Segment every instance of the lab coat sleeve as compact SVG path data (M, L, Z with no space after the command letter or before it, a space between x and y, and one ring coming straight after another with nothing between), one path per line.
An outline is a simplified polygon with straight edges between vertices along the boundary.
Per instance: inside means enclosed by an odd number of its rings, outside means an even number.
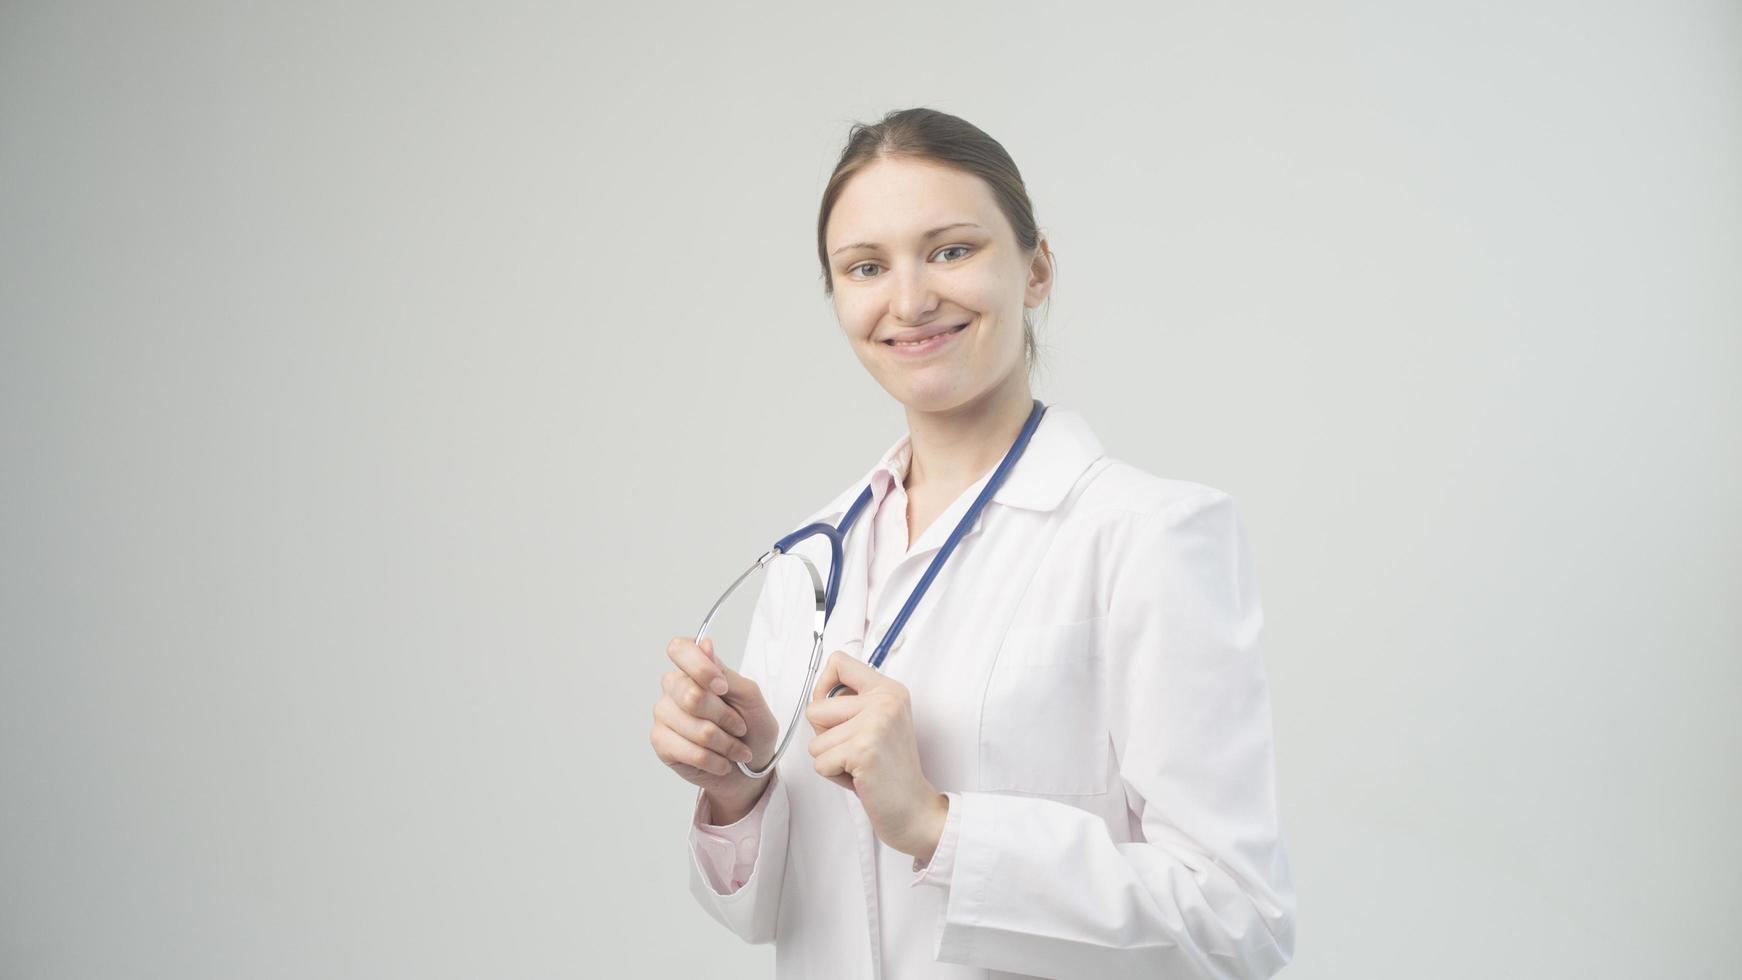
M1106 662L1106 716L1129 809L1142 828L1137 841L1116 842L1101 817L1053 798L984 792L959 793L960 823L935 956L942 961L1059 978L1264 978L1277 973L1293 956L1295 898L1277 815L1269 696L1256 644L1263 616L1241 524L1230 496L1212 489L1152 514L1130 515L1125 551L1115 567L1101 641Z
M754 836L742 838L738 845L753 844L754 853L738 853L738 863L749 862L749 875L737 889L723 890L717 887L708 870L713 866L704 850L710 842L698 836L696 823L705 805L702 791L698 790L688 836L690 892L710 916L747 942L757 944L774 942L787 852L790 809L778 769L765 777L770 782L754 809L760 811L759 825ZM771 698L766 652L772 642L770 624L784 621L771 605L790 592L778 583L776 575L792 573L796 570L777 562L771 566L752 615L739 672L757 683Z
M945 792L948 808L940 839L929 862L925 865L920 865L916 857L913 868L915 875L910 882L910 887L926 884L947 889L954 863L954 856L958 840L961 815L961 805L958 792Z
M749 875L737 889L723 893L710 881L701 850L693 844L690 849L690 890L708 914L746 942L760 944L774 941L785 862L789 812L785 790L776 771L768 776L771 782L758 806L766 805L761 820L761 831L755 840L756 851L750 862Z
M766 788L763 795L746 815L731 825L713 825L710 805L705 793L698 791L691 831L692 846L714 890L720 894L728 894L739 889L752 871L762 831L762 817L770 800ZM776 779L779 773L771 773L769 779Z

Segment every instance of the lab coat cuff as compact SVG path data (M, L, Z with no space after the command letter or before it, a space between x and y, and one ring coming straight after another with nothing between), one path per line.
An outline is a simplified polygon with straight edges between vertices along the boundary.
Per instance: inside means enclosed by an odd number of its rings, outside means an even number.
M945 792L948 808L940 839L928 864L921 866L916 858L912 866L916 874L909 886L924 884L947 890L951 883L961 819L962 805L958 794Z
M766 777L771 781L756 804L742 818L729 825L712 825L711 805L706 793L699 790L692 817L690 837L695 860L715 894L725 896L738 892L754 872L762 840L766 835L762 833L765 815L779 789L771 782L779 777L777 772Z
M964 964L974 963L981 919L988 906L987 890L997 877L1000 846L1008 846L1000 838L995 794L979 792L952 794L948 821L957 825L944 833L951 843L949 880L951 885L934 933L934 956L941 962Z
M747 942L755 944L773 942L778 921L790 829L790 807L784 784L776 781L765 790L766 808L762 815L754 863L740 887L727 894L709 882L702 853L692 846L689 877L691 892L710 916ZM692 840L698 831L692 827Z
M727 836L737 836L759 824L773 794L774 783L778 778L778 771L767 775L768 784L755 805L741 818L732 824L718 825L712 823L711 802L704 791L698 789L692 822L693 826L706 831Z

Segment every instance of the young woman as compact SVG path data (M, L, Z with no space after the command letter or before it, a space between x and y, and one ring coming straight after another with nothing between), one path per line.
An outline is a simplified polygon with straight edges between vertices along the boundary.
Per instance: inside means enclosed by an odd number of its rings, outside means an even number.
M1036 346L1028 316L1051 292L1054 266L1017 168L999 143L962 119L921 107L855 126L823 197L817 235L824 280L846 339L870 375L904 408L909 429L867 474L802 523L839 523L869 490L846 536L839 592L824 638L829 657L812 689L801 693L807 665L770 658L753 639L738 673L713 657L712 639L673 638L650 739L660 759L699 789L690 835L692 892L711 916L750 943L774 942L780 978L1270 977L1292 957L1295 898L1277 817L1268 688L1256 644L1263 617L1240 519L1228 494L1203 484L1157 477L1107 455L1081 414L1035 401L1028 386ZM767 765L780 723L769 709L803 698L808 726L765 778L750 778L736 764ZM962 535L892 640L899 613L959 524ZM795 546L827 573L828 544L820 535Z

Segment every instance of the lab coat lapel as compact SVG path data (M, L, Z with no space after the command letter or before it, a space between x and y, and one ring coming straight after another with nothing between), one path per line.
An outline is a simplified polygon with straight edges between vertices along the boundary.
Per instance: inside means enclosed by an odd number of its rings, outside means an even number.
M851 827L858 856L872 964L871 975L875 980L881 976L880 900L878 890L877 859L878 844L874 830L864 809L854 792L844 789L837 794Z
M919 628L928 612L938 606L960 552L981 532L995 510L1002 507L1048 512L1060 505L1090 466L1104 455L1103 446L1080 413L1060 405L1049 406L1027 448L964 535L904 627L904 633ZM863 661L871 656L866 644L881 640L881 636L866 636L871 513L869 504L845 537L841 583L825 634L825 656L838 648ZM837 526L877 470L876 464L805 523L824 522ZM906 602L906 592L886 593L877 626L885 626ZM966 507L941 516L938 523L952 529L966 511ZM827 550L819 537L806 541L820 553L822 568L826 569ZM938 552L934 549L913 558L930 564ZM892 443L878 463L901 442ZM947 539L947 531L939 527L940 536Z
M838 649L862 661L867 659L870 651L865 648L865 634L870 532L868 515L861 514L844 548L842 577L834 613L830 618L829 629L835 633L824 645L826 654ZM853 792L843 788L836 794L852 832L858 857L872 962L871 977L881 978L881 951L876 839L875 832L864 809Z
M844 540L841 578L834 608L824 631L825 659L839 649L862 661L870 654L865 648L865 630L869 565L870 515L862 512ZM830 789L842 810L842 825L849 828L857 855L871 956L871 975L874 980L881 977L881 951L877 870L877 839L868 817L852 791L830 785ZM838 525L864 485L863 479L811 520Z
M942 601L957 562L971 541L981 533L995 508L1007 507L1044 512L1057 508L1089 466L1105 454L1100 442L1079 412L1050 405L1029 441L1029 445L961 538L903 627L902 636L910 635L922 626L927 615ZM906 560L928 567L981 490L976 488L971 497L966 494L924 531L924 538L936 544ZM879 629L891 624L907 600L909 589L886 589L881 596L874 623ZM865 637L862 624L858 630L866 645L882 641L880 632ZM861 584L868 580L867 565L852 570ZM862 602L856 623L864 624L866 611ZM867 660L872 651L867 647L858 656ZM908 571L905 561L895 574Z
M1052 404L1044 414L1025 451L957 545L958 553L982 532L993 511L1003 507L1048 512L1060 505L1088 468L1105 454L1102 445L1083 417L1072 409ZM881 635L867 636L868 598L866 587L869 574L870 504L845 537L841 584L825 635L824 655L840 648L862 661L870 659L869 644L881 641ZM820 510L811 514L803 524L822 522L837 526L886 458L907 438L906 434L888 446L879 461ZM904 634L917 630L941 600L959 555L953 552L903 628ZM885 592L876 627L886 628L906 600L905 590ZM827 543L815 536L802 544L827 573ZM942 539L966 511L966 506L940 517L937 534ZM937 553L933 548L912 559L929 563Z

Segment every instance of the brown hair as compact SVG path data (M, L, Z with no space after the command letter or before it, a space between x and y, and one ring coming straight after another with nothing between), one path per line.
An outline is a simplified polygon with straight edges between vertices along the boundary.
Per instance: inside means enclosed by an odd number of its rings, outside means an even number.
M988 185L1022 249L1033 250L1040 244L1039 231L1021 173L1003 146L982 130L957 116L928 108L918 107L887 112L876 124L854 123L847 142L823 193L817 228L817 243L825 294L833 296L833 284L825 241L827 225L834 205L848 182L859 170L880 159L899 157L929 160L981 178ZM1024 346L1031 378L1039 355L1034 327L1024 309ZM1056 261L1049 247L1044 250L1049 263ZM1043 306L1050 307L1050 293Z

